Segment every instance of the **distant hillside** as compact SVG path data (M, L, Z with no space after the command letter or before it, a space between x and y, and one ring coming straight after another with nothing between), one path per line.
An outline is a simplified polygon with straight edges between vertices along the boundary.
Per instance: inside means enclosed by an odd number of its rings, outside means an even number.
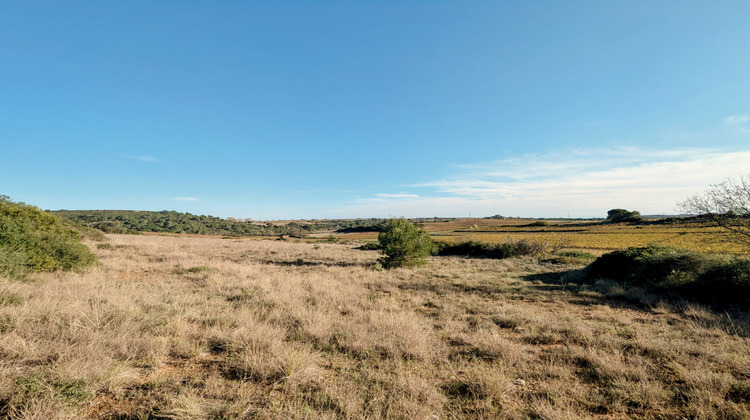
M71 223L31 205L12 201L9 197L0 195L0 276L21 277L32 271L50 271L78 269L96 262L96 257L81 241L81 234L74 229Z
M101 210L60 210L53 213L70 220L80 225L95 228L108 233L127 233L150 232L177 233L228 236L270 236L289 235L295 237L301 237L309 233L324 231L337 231L343 229L362 229L378 225L383 220L371 219L304 221L279 223L244 221L172 211L159 211Z

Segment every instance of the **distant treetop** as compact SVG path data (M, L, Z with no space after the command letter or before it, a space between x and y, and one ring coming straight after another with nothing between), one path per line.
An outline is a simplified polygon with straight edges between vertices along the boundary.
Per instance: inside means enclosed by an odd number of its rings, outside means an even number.
M607 221L612 223L631 222L637 222L642 221L642 215L637 211L630 211L623 209L612 209L607 212Z

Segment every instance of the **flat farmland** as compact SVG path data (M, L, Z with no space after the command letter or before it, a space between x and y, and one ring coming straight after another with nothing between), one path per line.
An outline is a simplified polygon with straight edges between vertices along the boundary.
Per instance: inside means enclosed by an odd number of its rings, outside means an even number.
M501 243L511 241L527 240L551 244L552 247L567 250L582 250L598 254L622 248L655 244L689 249L697 251L739 254L743 252L742 246L731 241L721 228L702 223L648 224L637 225L603 223L599 221L540 220L528 219L459 219L445 222L429 222L421 224L435 239L450 242L475 241L487 243ZM377 232L362 232L358 233L335 234L343 240L377 240Z

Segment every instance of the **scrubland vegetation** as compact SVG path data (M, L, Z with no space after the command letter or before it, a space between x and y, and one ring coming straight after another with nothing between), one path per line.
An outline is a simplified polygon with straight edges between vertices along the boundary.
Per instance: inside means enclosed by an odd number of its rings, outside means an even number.
M88 244L102 262L84 272L47 272L20 281L0 279L0 417L19 418L683 418L748 418L750 414L750 330L746 310L736 306L717 309L652 293L645 289L607 279L588 279L579 265L565 265L565 257L576 259L575 251L509 259L431 257L423 268L375 270L379 252L358 250L347 244L153 236L109 235L106 242Z
M80 269L96 262L95 257L86 246L80 243L81 235L70 223L30 205L15 202L4 196L0 196L0 276L15 278L21 278L34 271L48 271Z
M327 220L270 222L255 222L248 219L224 218L171 211L158 211L92 210L59 210L51 213L72 221L80 226L98 229L108 233L128 233L135 234L147 232L225 236L270 236L289 235L295 237L302 237L312 232L325 231L340 231L345 232L370 230L384 221L380 219Z
M745 257L665 246L680 237L684 244L725 244L725 252L743 254L742 242L727 241L719 229L700 220L645 222L637 213L615 208L604 222L500 219L422 220L418 227L403 219L264 224L229 221L281 233L277 241L223 237L150 236L94 233L91 228L130 234L135 229L121 221L70 222L3 196L0 202L0 418L58 419L391 418L579 419L583 418L750 419L750 261ZM178 221L192 215L157 211L143 220L163 214ZM624 249L635 238L662 238ZM604 237L609 248L595 245Z
M630 285L646 287L656 292L674 293L691 299L719 305L734 304L750 307L750 259L722 255L708 254L668 247L650 246L638 248L630 248L605 254L592 263L587 272L588 278L605 278L624 282Z

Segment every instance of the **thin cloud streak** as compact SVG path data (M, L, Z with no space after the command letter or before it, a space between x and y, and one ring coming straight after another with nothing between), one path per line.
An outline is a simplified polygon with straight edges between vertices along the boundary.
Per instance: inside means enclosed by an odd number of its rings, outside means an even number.
M734 115L726 117L725 119L725 123L729 125L733 125L746 123L746 122L750 121L750 114L746 114L744 115L734 116Z
M128 156L129 158L143 162L152 163L160 162L160 160L152 156L148 155L139 155L137 156Z
M196 202L201 202L204 201L200 199L195 197L175 197L174 200L177 201Z
M378 194L373 197L357 199L349 206L338 210L338 214L392 214L406 216L466 216L470 212L475 216L501 214L512 216L547 217L600 217L606 214L606 210L619 207L638 210L645 214L673 214L676 202L728 177L735 177L750 170L750 150L727 152L705 149L647 150L630 148L617 150L577 150L539 155L526 155L494 162L460 166L462 173L455 176L411 186L426 189L430 193L412 194Z
M419 195L406 193L389 194L385 193L379 193L381 194L376 194L377 197L386 198L419 198Z

